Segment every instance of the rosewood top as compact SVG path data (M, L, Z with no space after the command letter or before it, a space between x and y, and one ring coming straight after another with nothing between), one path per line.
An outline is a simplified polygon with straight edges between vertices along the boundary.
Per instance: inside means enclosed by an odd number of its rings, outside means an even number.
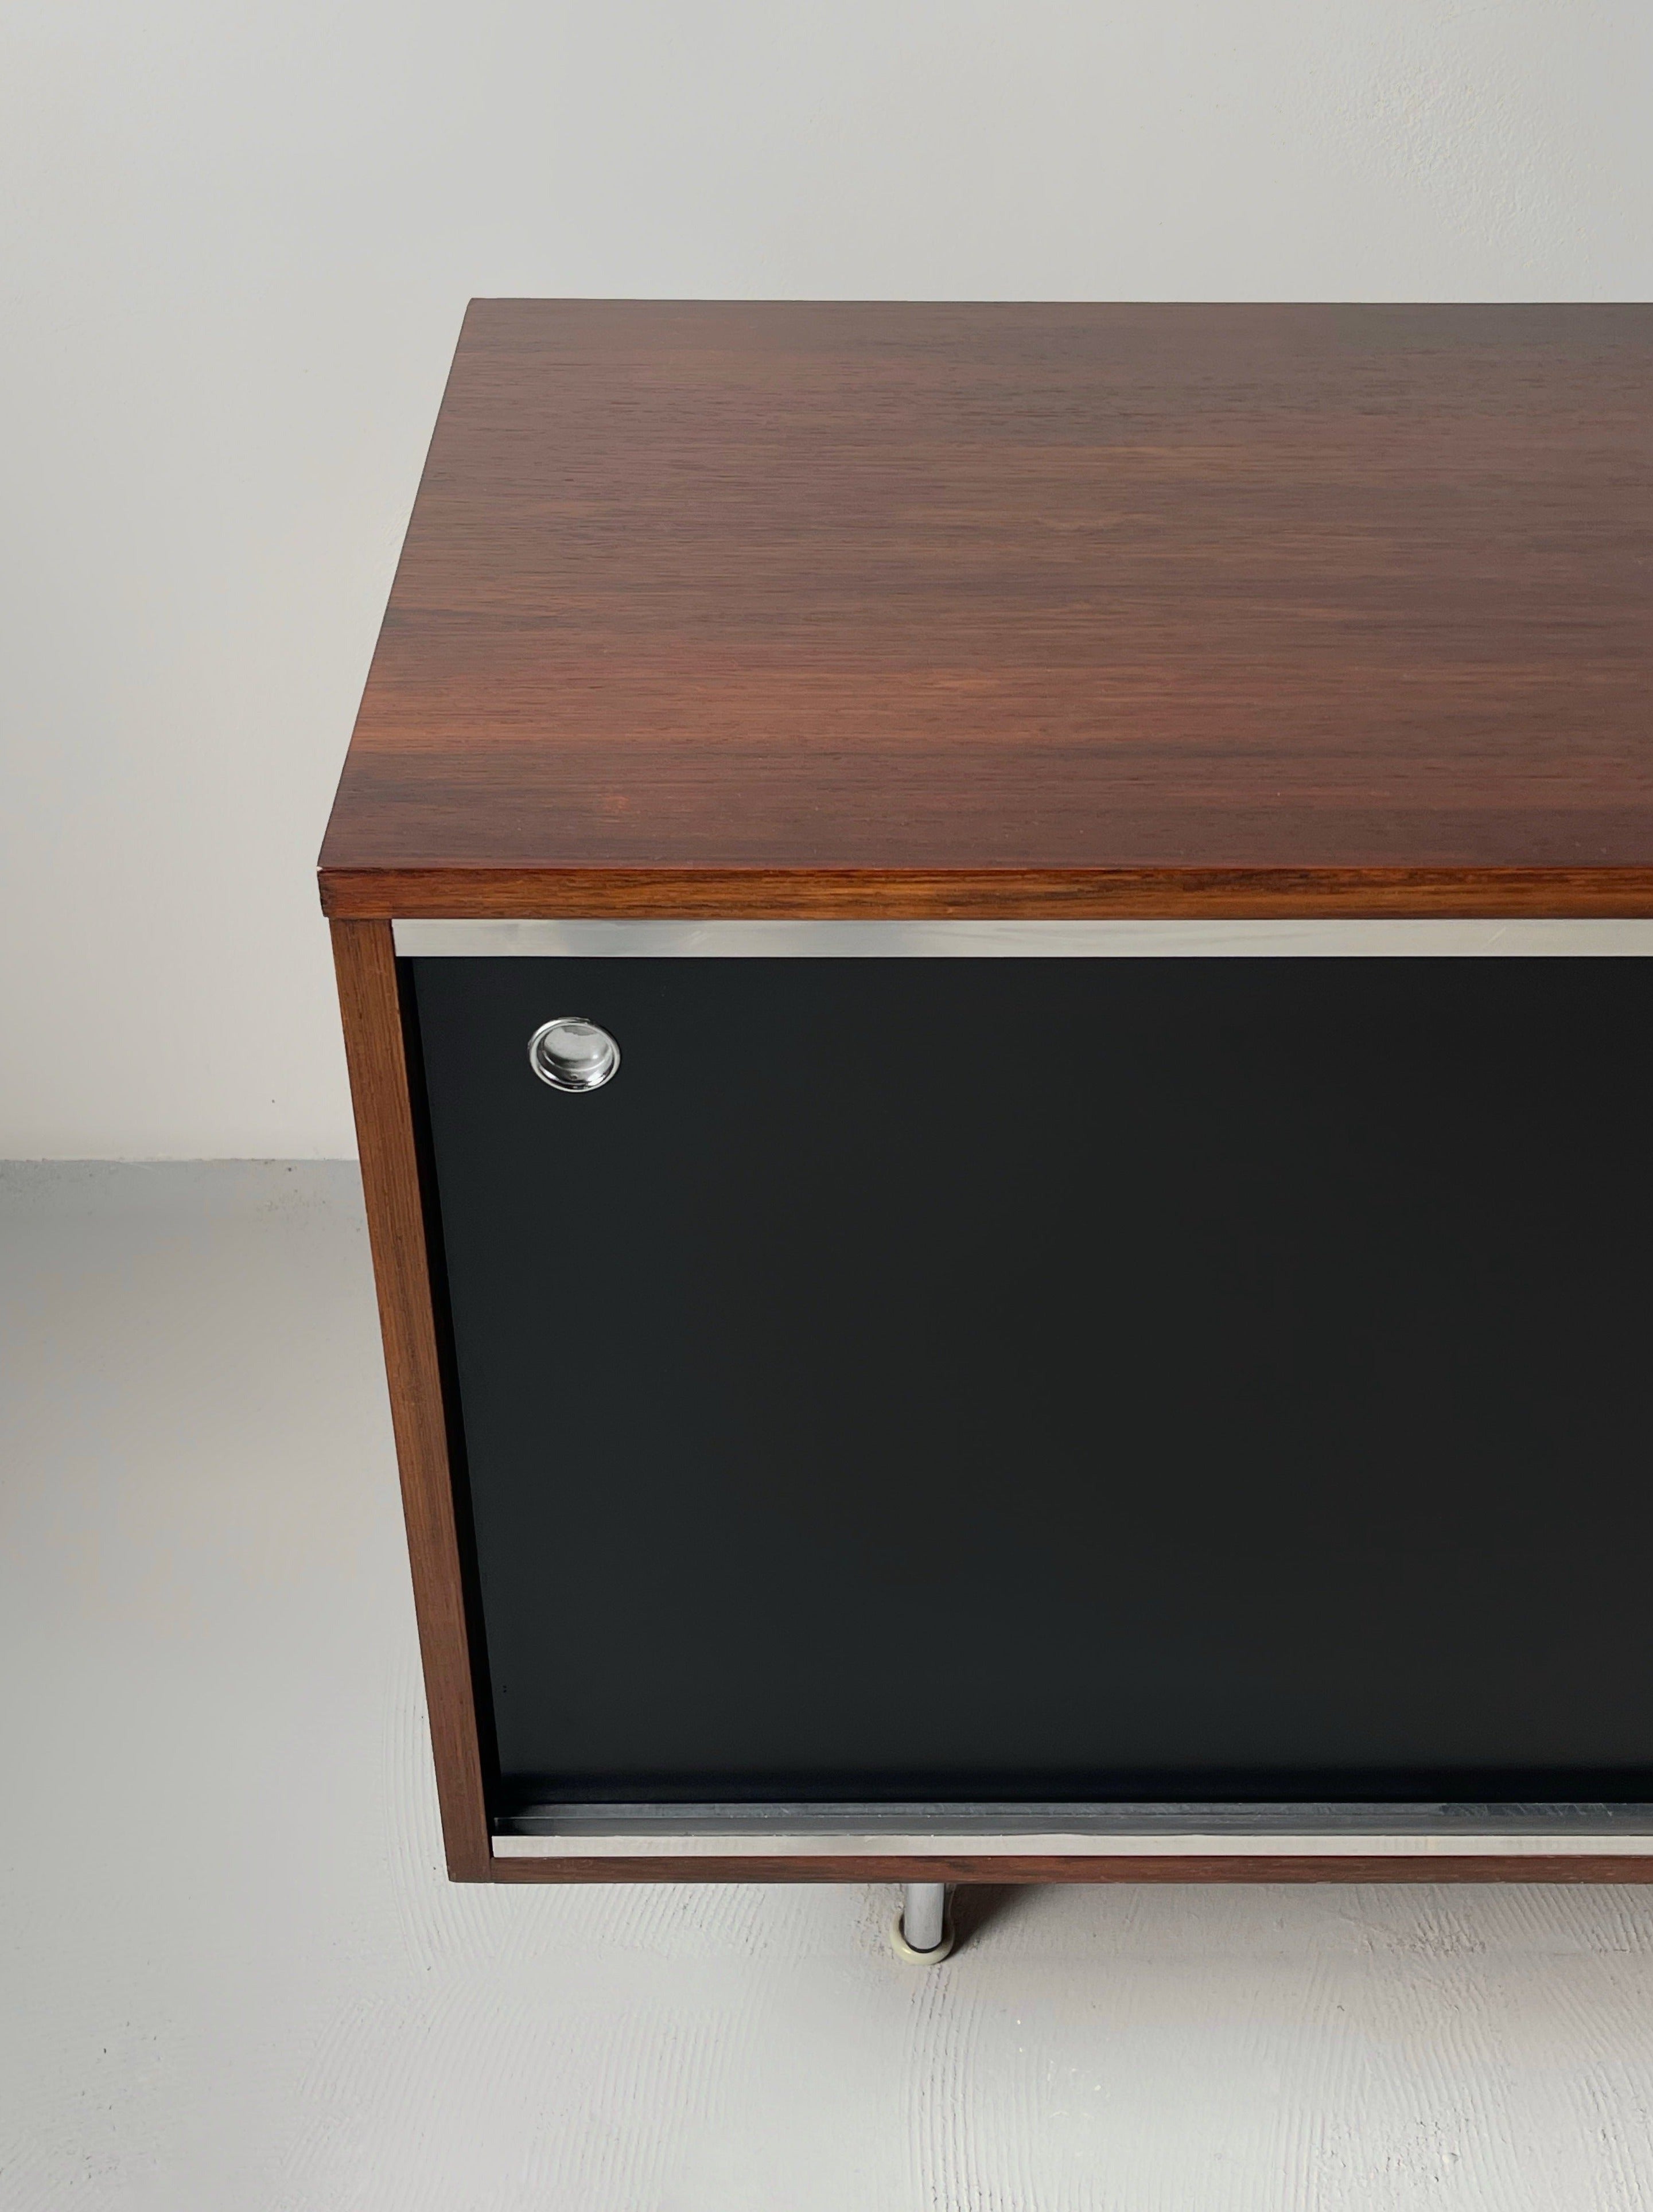
M323 902L333 915L1653 913L1653 307L749 304L475 301L466 317L321 857Z

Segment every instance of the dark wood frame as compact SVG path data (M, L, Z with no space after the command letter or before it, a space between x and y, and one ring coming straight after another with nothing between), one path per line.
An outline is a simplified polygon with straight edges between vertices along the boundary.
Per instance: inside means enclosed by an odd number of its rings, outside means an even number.
M492 1868L478 1715L460 1551L447 1392L441 1369L428 1235L391 922L334 921L331 931L400 1478L447 1868L454 1881L488 1880Z
M419 1068L410 1069L392 919L1653 917L1653 759L1645 741L1650 306L1329 306L487 301L469 309L322 855L372 1237L449 1873L457 1880L1653 1881L1653 1856L859 1856L495 1858L488 1824L487 1699L470 1606L459 1425L447 1370L439 1217L422 1167ZM995 620L974 626L982 550L996 549ZM915 669L965 678L939 709ZM1261 547L1258 590L1235 589ZM892 526L911 557L885 558Z
M1601 1855L1237 1856L848 1855L830 1850L779 1856L580 1856L495 1858L487 1812L483 1746L451 1440L458 1431L441 1352L428 1209L409 1069L392 921L343 918L332 905L331 932L382 1330L448 1875L453 1881L517 1883L601 1881L1278 1882L1281 1881L1653 1883L1653 1857ZM1653 899L1645 893L1619 912L1649 913ZM638 911L611 897L599 902L610 913ZM578 902L587 914L599 904L587 896Z

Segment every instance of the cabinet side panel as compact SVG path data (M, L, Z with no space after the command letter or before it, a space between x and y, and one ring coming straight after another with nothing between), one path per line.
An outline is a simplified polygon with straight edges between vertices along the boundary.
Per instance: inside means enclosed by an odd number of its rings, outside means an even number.
M492 1868L447 1429L392 932L389 921L335 921L331 932L399 1470L448 1874L455 1881L489 1881Z

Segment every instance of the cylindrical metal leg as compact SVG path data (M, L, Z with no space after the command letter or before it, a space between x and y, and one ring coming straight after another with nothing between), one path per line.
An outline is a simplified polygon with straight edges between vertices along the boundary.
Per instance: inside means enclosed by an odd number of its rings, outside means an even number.
M913 1883L906 1884L901 1934L910 1950L921 1954L938 1949L943 1943L945 1911L945 1884Z

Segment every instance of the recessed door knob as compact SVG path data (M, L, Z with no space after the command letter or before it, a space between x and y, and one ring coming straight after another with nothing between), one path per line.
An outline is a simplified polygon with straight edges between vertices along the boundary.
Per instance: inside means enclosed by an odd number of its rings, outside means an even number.
M561 1017L544 1024L533 1035L529 1042L529 1061L538 1078L557 1091L577 1093L595 1090L609 1081L619 1068L620 1053L617 1042L605 1030L582 1017Z

